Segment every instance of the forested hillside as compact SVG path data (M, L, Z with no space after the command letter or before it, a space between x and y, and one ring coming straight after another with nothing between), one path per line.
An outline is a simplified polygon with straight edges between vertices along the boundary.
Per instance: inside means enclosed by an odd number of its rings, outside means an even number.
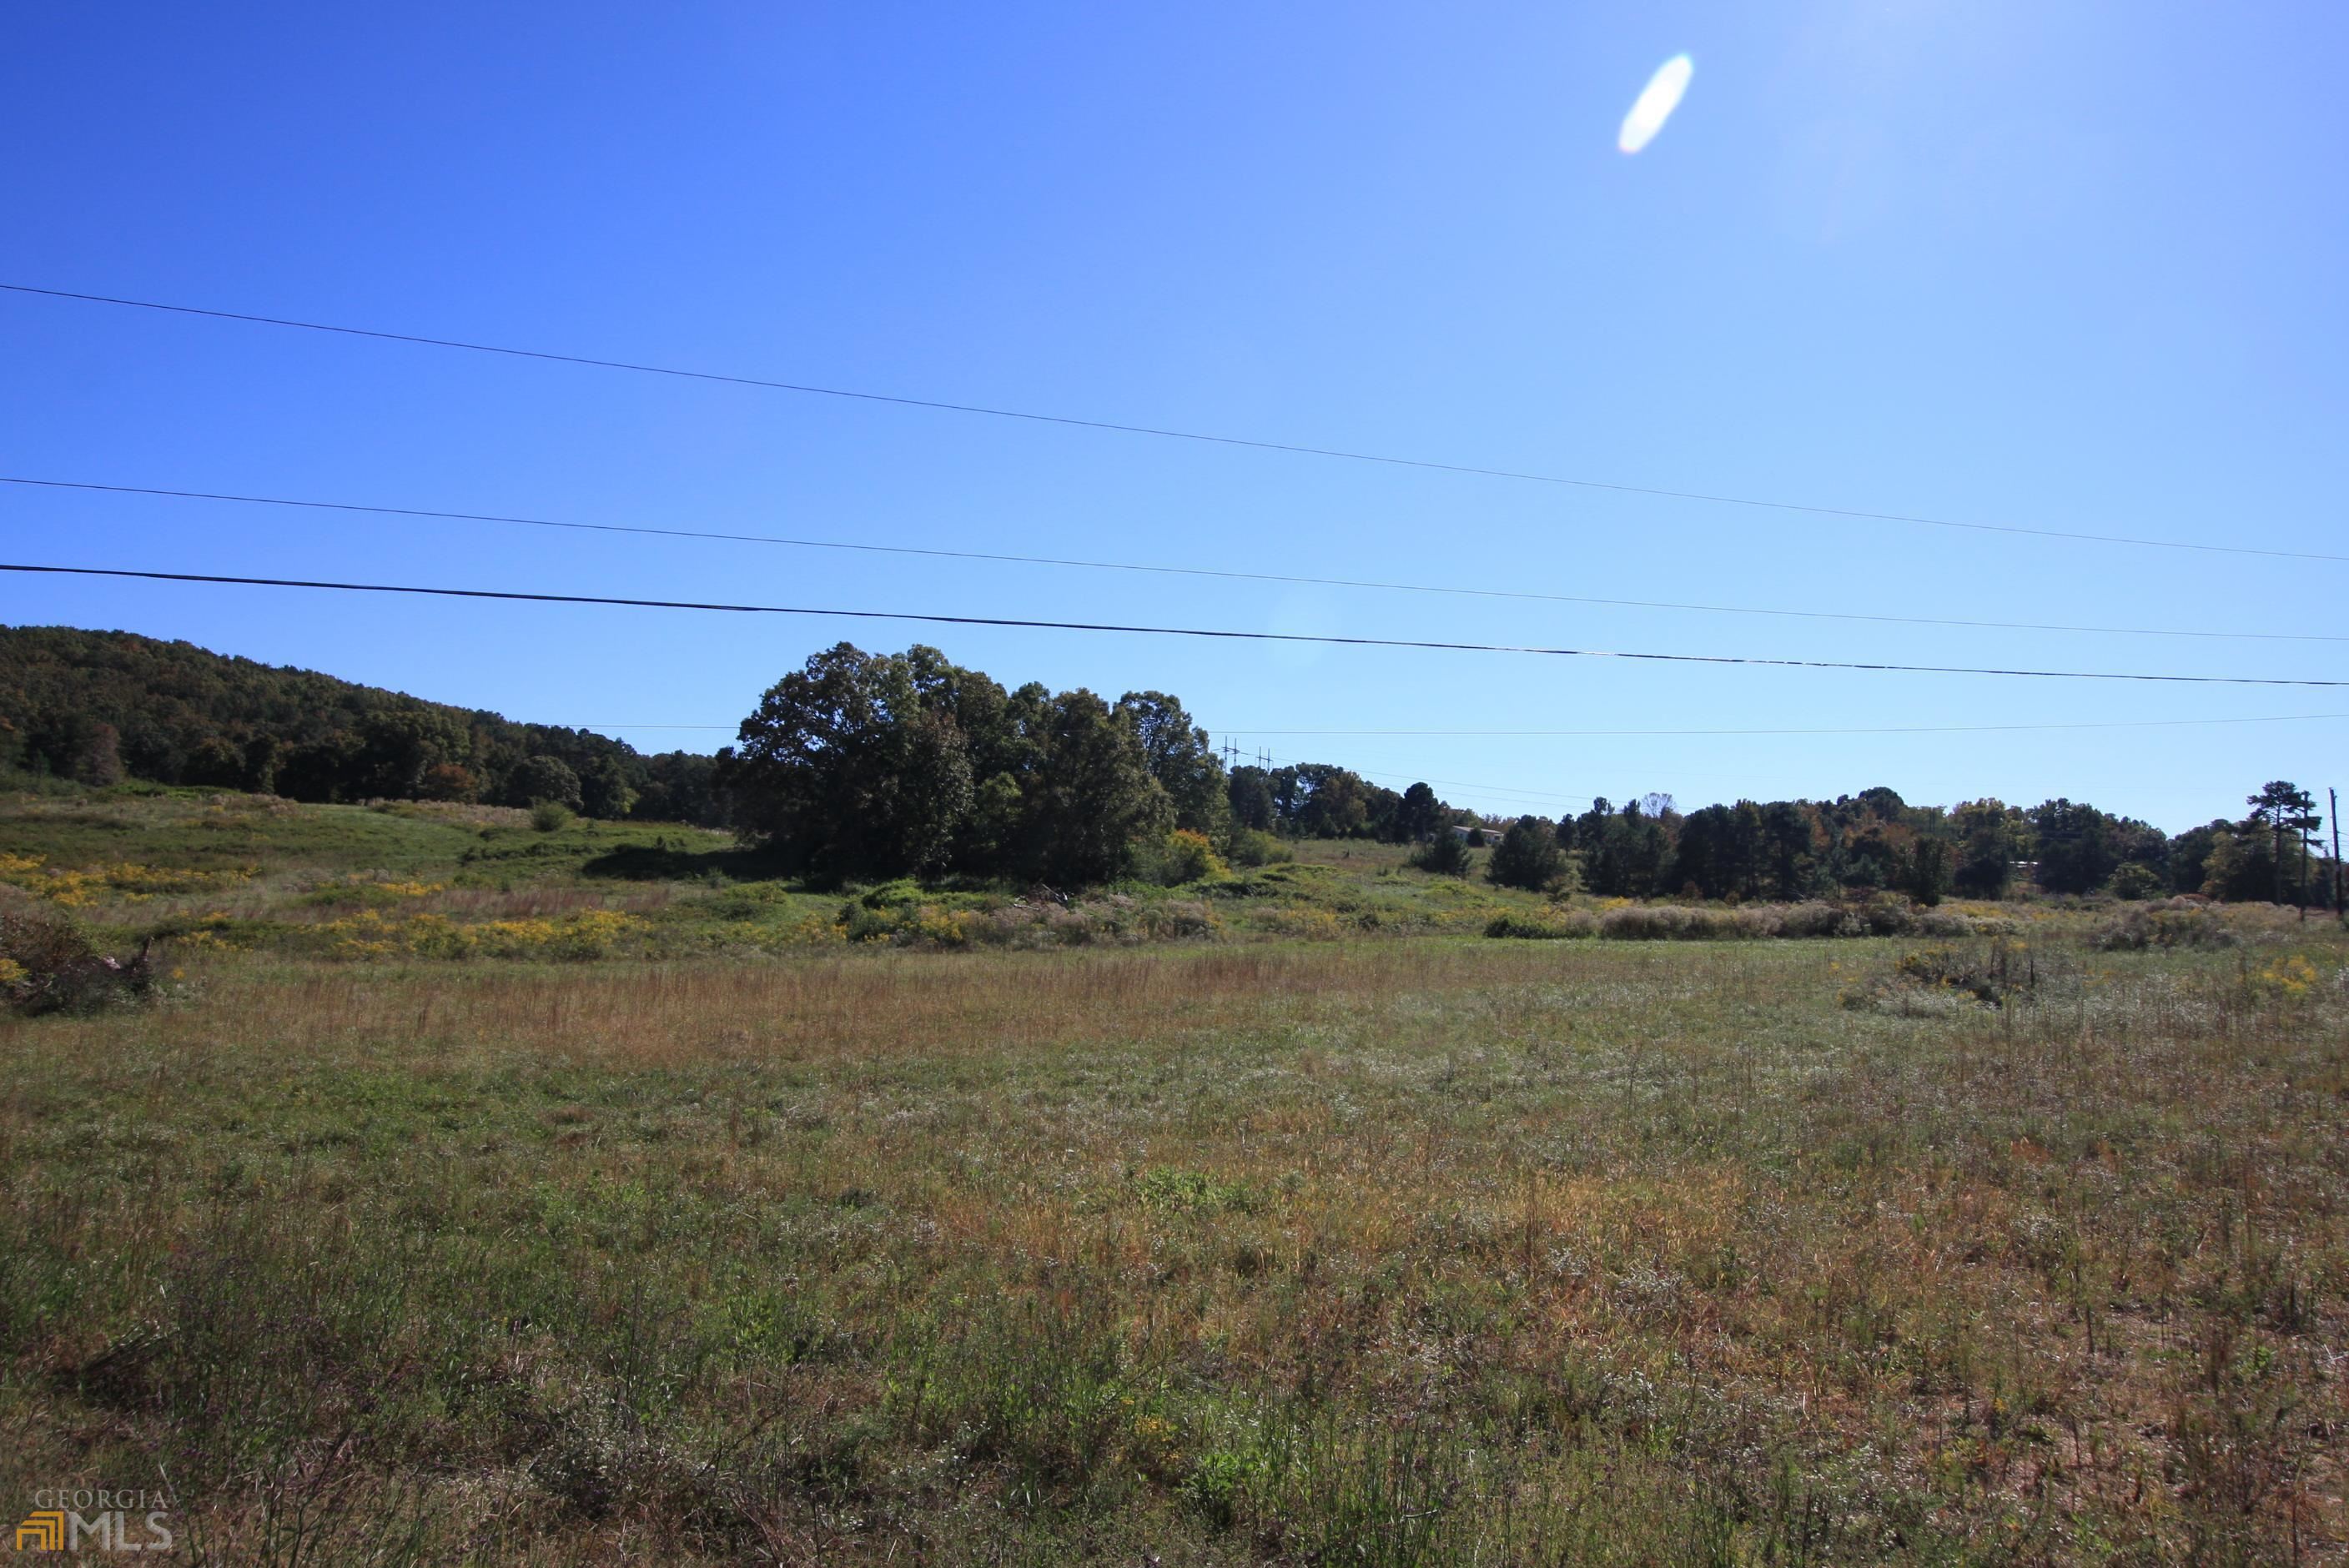
M710 787L715 759L682 751L646 757L621 741L589 731L518 723L491 712L459 708L301 669L275 666L122 632L0 627L0 765L99 785L124 778L270 792L305 801L423 799L523 805L547 798L598 816L716 823L719 812Z

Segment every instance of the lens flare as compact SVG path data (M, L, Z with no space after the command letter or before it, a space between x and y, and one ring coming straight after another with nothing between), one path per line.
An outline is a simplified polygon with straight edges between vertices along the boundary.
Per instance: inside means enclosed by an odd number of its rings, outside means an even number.
M1619 149L1627 155L1640 151L1659 133L1682 100L1692 74L1693 65L1689 56L1682 53L1667 62L1657 70L1625 117L1619 134Z

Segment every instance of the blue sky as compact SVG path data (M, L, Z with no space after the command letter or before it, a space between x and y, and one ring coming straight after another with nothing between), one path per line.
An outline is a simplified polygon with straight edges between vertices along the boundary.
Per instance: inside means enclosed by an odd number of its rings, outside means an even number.
M13 7L0 42L0 280L1645 486L2073 531L2339 552L2349 457L2349 100L2336 89L2349 16L2336 6L1802 1L1764 6L785 7ZM2338 636L2343 567L1984 534L1455 476L723 387L0 294L0 473L534 516L1761 607ZM735 719L816 647L929 641L1009 683L1174 690L1216 735L1498 810L1568 809L1655 789L1699 802L1894 788L1919 803L2067 795L2182 829L2277 776L2321 788L2343 772L2343 720L2142 729L1785 737L1293 735L1292 730L1616 730L2096 723L2349 712L2349 695L1407 653L6 578L0 621L124 628L663 747L719 745ZM0 489L6 557L61 563L1706 653L2232 675L2342 676L2344 645L1930 628L1395 594L383 520ZM1682 50L1697 68L1679 114L1637 158L1615 150L1616 127L1651 71Z

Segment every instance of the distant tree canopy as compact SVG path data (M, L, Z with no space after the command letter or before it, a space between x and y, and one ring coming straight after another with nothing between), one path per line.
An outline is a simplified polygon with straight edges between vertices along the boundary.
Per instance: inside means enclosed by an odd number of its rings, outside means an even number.
M1957 891L1968 897L1995 899L2005 895L2014 877L2016 865L2024 860L2030 831L2029 823L2021 812L1992 798L1959 804L1949 815L1948 822L1957 842L1953 882Z
M513 723L494 713L449 707L302 670L277 667L125 633L0 627L0 765L99 785L131 777L166 783L268 791L310 801L428 799L524 805L546 794L526 769L551 760L572 776L559 798L590 814L725 825L725 806L714 789L715 758L680 752L645 757L620 741L588 731Z
M1798 800L1708 806L1684 815L1652 798L1615 810L1602 797L1588 813L1558 825L1558 838L1576 851L1586 888L1609 896L1791 900L1876 890L1899 892L1930 904L1950 892L1974 898L2002 898L2018 884L2061 895L2115 890L2137 897L2184 892L2225 899L2282 898L2307 882L2313 895L2329 889L2330 865L2305 842L2318 822L2308 792L2272 783L2250 799L2254 811L2241 822L2217 821L2171 838L2149 824L2060 798L2023 810L1987 798L1950 809L1909 806L1895 791L1878 787L1830 801Z
M2311 793L2288 781L2278 780L2269 782L2245 801L2252 809L2243 826L2251 830L2265 828L2271 836L2271 899L2282 903L2289 880L2287 870L2293 857L2287 853L2286 839L2298 840L2302 871L2306 861L2306 837L2323 823Z
M1493 850L1485 874L1495 883L1539 892L1564 880L1568 864L1551 823L1527 814L1507 828Z
M1176 828L1200 833L1216 844L1227 841L1234 819L1229 781L1205 730L1196 727L1177 698L1155 691L1127 694L1119 706L1132 718L1149 773L1164 791Z
M2083 893L2101 888L2122 862L2116 821L2093 807L2057 798L2032 810L2027 815L2035 840L2038 883L2044 891L2064 893Z
M576 811L584 805L582 782L577 773L559 758L546 754L527 758L510 776L506 789L518 803L536 804L543 801L553 801Z
M1350 769L1331 764L1300 763L1270 769L1247 765L1231 769L1228 789L1229 811L1235 824L1297 838L1359 839L1394 843L1420 843L1451 824L1463 814L1440 799L1424 781L1400 792L1369 781Z

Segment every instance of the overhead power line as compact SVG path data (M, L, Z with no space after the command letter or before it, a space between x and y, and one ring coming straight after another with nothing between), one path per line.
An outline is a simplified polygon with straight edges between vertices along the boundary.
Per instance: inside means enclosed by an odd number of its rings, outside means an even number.
M2349 719L2349 712L2281 716L2257 716L2163 720L2095 721L2014 724L1763 728L1532 729L1384 729L1209 727L1213 734L1226 737L1485 738L1704 738L1980 733L2120 729L2341 720ZM571 726L592 730L669 730L734 731L738 725L610 722Z
M2053 723L1813 727L1682 728L1556 730L1279 729L1225 728L1214 732L1230 736L1469 738L1698 738L1983 733L2118 729L2317 721L2349 719L2348 713L2157 720L2057 722ZM734 728L730 726L654 726L638 727Z
M1658 487L1360 451L816 385L363 327L1 282L0 289L22 294L574 366L864 402L1444 473L1810 515L2147 548L2323 562L2349 562L2349 555L2297 552L1998 524Z
M1406 780L1475 791L1488 798L1525 804L1563 805L1578 801L1587 805L1598 797L1547 792L1437 778L1392 767L1362 768L1336 763L1361 777L1375 782L1381 780ZM1307 766L1304 758L1273 758L1277 766Z
M1343 763L1326 763L1322 765L1340 767L1358 777L1387 788L1407 788L1409 783L1423 783L1453 789L1472 790L1484 797L1517 804L1558 806L1578 801L1586 804L1595 797L1555 793L1437 778L1394 767L1362 767ZM1304 759L1274 758L1274 767L1313 765Z
M2349 687L2349 681L2289 677L2047 670L1590 649L1392 637L1376 637L730 603L340 582L25 563L0 563L0 572L516 602L905 622L924 624L1193 637L1233 641L1619 659L1642 662L2172 684L2310 687Z
M1499 589L1319 577L1228 569L1112 562L629 524L596 523L519 516L0 475L0 483L26 487L452 521L496 523L591 532L749 543L804 549L1206 578L1212 579L1584 605L1892 624L2251 641L2349 642L2349 634L2240 632L1980 620L1651 601Z

